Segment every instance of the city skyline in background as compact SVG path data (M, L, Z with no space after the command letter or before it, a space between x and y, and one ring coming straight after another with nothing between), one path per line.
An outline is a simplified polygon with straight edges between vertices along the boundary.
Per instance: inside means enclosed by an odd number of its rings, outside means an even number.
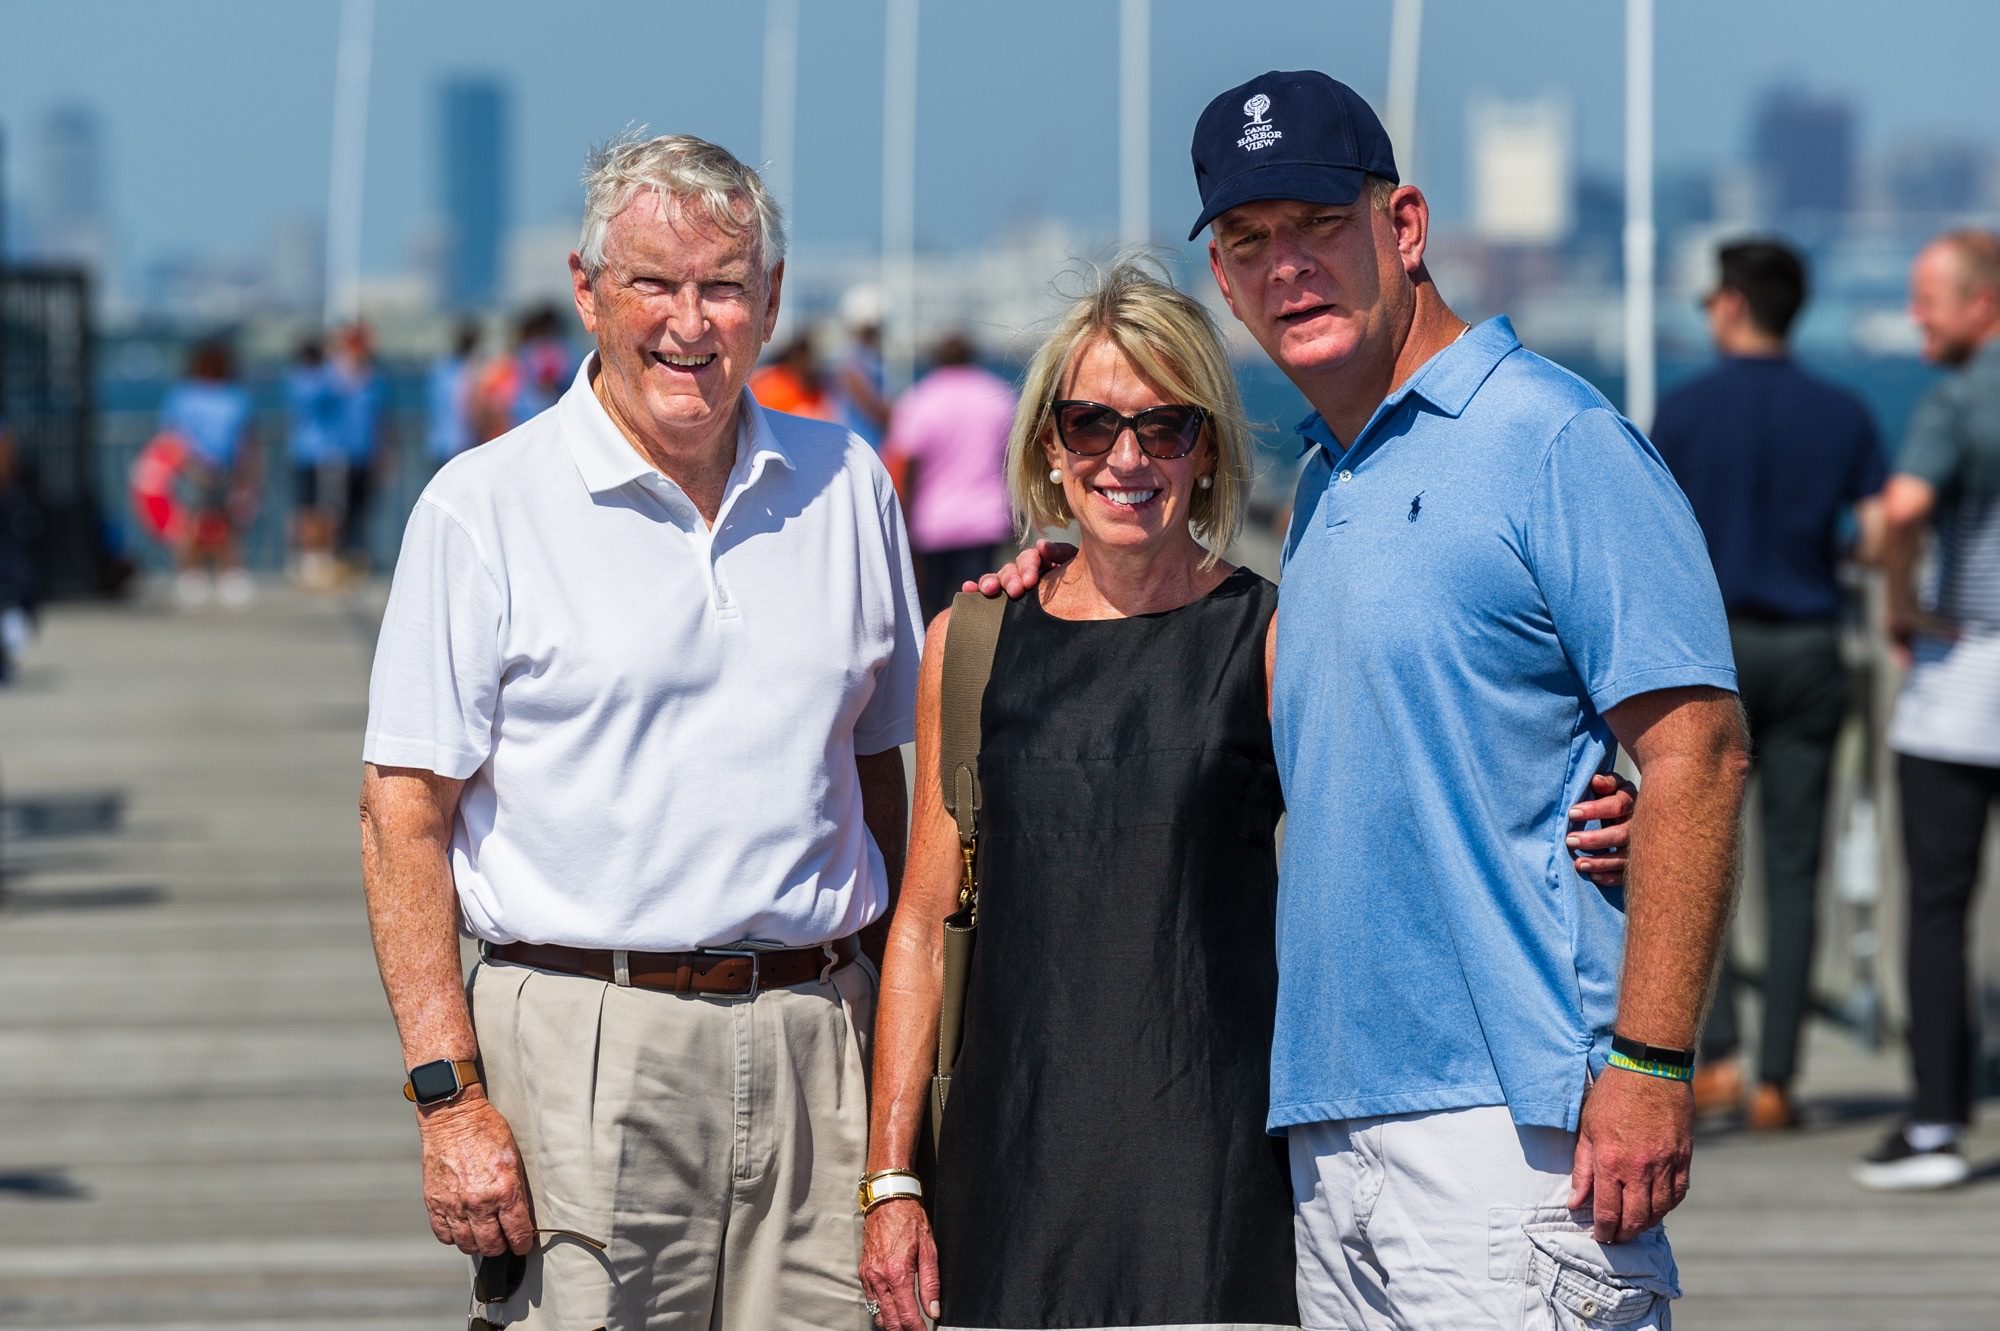
M213 324L312 312L322 296L338 4L200 0L169 6L89 0L57 8L0 0L0 133L4 133L7 255L81 261L99 273L112 323L144 316ZM1910 235L2000 212L2000 169L1981 54L2000 47L2000 6L1916 0L1890 16L1862 3L1745 6L1682 0L1657 11L1657 173L1663 286L1688 287L1699 254L1719 231L1776 230L1799 238L1821 263L1820 337L1838 321L1852 347L1894 354L1909 347L1897 310ZM703 134L756 161L763 147L764 4L641 13L452 0L422 7L377 6L361 226L365 308L390 322L564 299L584 148L629 123ZM1606 298L1621 274L1623 6L1572 0L1507 12L1468 0L1434 0L1426 7L1415 144L1397 146L1406 176L1432 197L1446 293L1475 309L1511 308L1554 343L1605 348L1618 334ZM1034 288L990 322L1019 327L1064 264L1108 249L1117 233L1118 4L1024 0L1003 10L930 4L920 11L916 228L929 323L954 321L1001 289ZM883 6L802 2L793 162L770 164L793 183L793 304L809 314L832 310L842 289L871 278L881 223ZM1390 2L1275 3L1235 16L1185 0L1154 0L1151 24L1151 236L1199 263L1182 238L1196 199L1185 160L1187 128L1213 91L1273 66L1327 68L1383 108ZM1689 313L1669 306L1662 327L1689 335Z

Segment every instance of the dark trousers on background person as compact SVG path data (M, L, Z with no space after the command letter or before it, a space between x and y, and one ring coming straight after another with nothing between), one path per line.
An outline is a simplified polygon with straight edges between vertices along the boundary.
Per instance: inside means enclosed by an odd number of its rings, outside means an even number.
M921 611L926 623L950 606L963 584L995 570L1001 554L995 543L985 543L971 546L915 552L914 564L918 580Z
M1816 936L1816 898L1834 746L1849 699L1848 678L1840 657L1837 625L1832 622L1778 622L1731 616L1731 629L1741 699L1749 721L1754 769L1759 779L1766 921L1761 1037L1758 1050L1759 1082L1787 1088L1796 1074L1801 1030L1810 1005L1810 983ZM1717 995L1700 1045L1705 1060L1733 1055L1740 1042L1736 1005L1737 973L1733 959L1726 950Z
M2000 795L2000 767L1952 763L1898 754L1898 772L1908 893L1906 972L1910 1008L1908 1034L1915 1086L1911 1121L1942 1124L1969 1124L1973 1099L1974 1021L1969 978L1968 923L1977 884L1989 808Z

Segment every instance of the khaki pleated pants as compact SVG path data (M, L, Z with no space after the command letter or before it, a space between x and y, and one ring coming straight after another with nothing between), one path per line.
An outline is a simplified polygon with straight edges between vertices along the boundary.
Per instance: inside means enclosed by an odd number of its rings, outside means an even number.
M489 1097L510 1123L524 1161L538 1227L573 1230L608 1243L602 1254L572 1239L544 1236L513 1299L471 1309L495 1325L555 1331L868 1331L857 1274L861 1230L853 1195L865 1162L868 1047L876 995L876 973L865 959L837 969L828 979L746 997L669 994L503 963L481 962L468 985Z

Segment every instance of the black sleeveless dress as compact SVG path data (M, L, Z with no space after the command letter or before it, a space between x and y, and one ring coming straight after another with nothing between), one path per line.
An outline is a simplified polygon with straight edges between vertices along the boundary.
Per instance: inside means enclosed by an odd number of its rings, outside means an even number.
M1274 826L1282 808L1265 702L1264 641L1278 593L1268 581L1240 568L1204 598L1171 612L1110 621L1060 621L1030 596L1008 607L982 715L983 873L979 934L966 1005L966 1034L940 1139L934 1223L940 1254L943 1328L1295 1327L1292 1200L1284 1142L1265 1133L1276 987Z

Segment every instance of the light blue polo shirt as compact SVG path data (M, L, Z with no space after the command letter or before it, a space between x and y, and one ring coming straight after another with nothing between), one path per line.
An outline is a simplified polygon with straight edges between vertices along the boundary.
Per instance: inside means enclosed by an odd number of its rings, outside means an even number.
M1586 1080L1608 1052L1623 946L1623 890L1602 890L1573 870L1566 812L1616 752L1602 713L1635 694L1693 684L1736 690L1732 653L1718 587L1693 513L1652 446L1583 380L1523 348L1504 317L1475 326L1392 393L1345 451L1316 415L1299 427L1314 450L1299 483L1281 585L1273 726L1288 812L1280 885L1280 985L1269 1124L1274 1132L1292 1124L1506 1103L1517 1123L1574 1129Z

